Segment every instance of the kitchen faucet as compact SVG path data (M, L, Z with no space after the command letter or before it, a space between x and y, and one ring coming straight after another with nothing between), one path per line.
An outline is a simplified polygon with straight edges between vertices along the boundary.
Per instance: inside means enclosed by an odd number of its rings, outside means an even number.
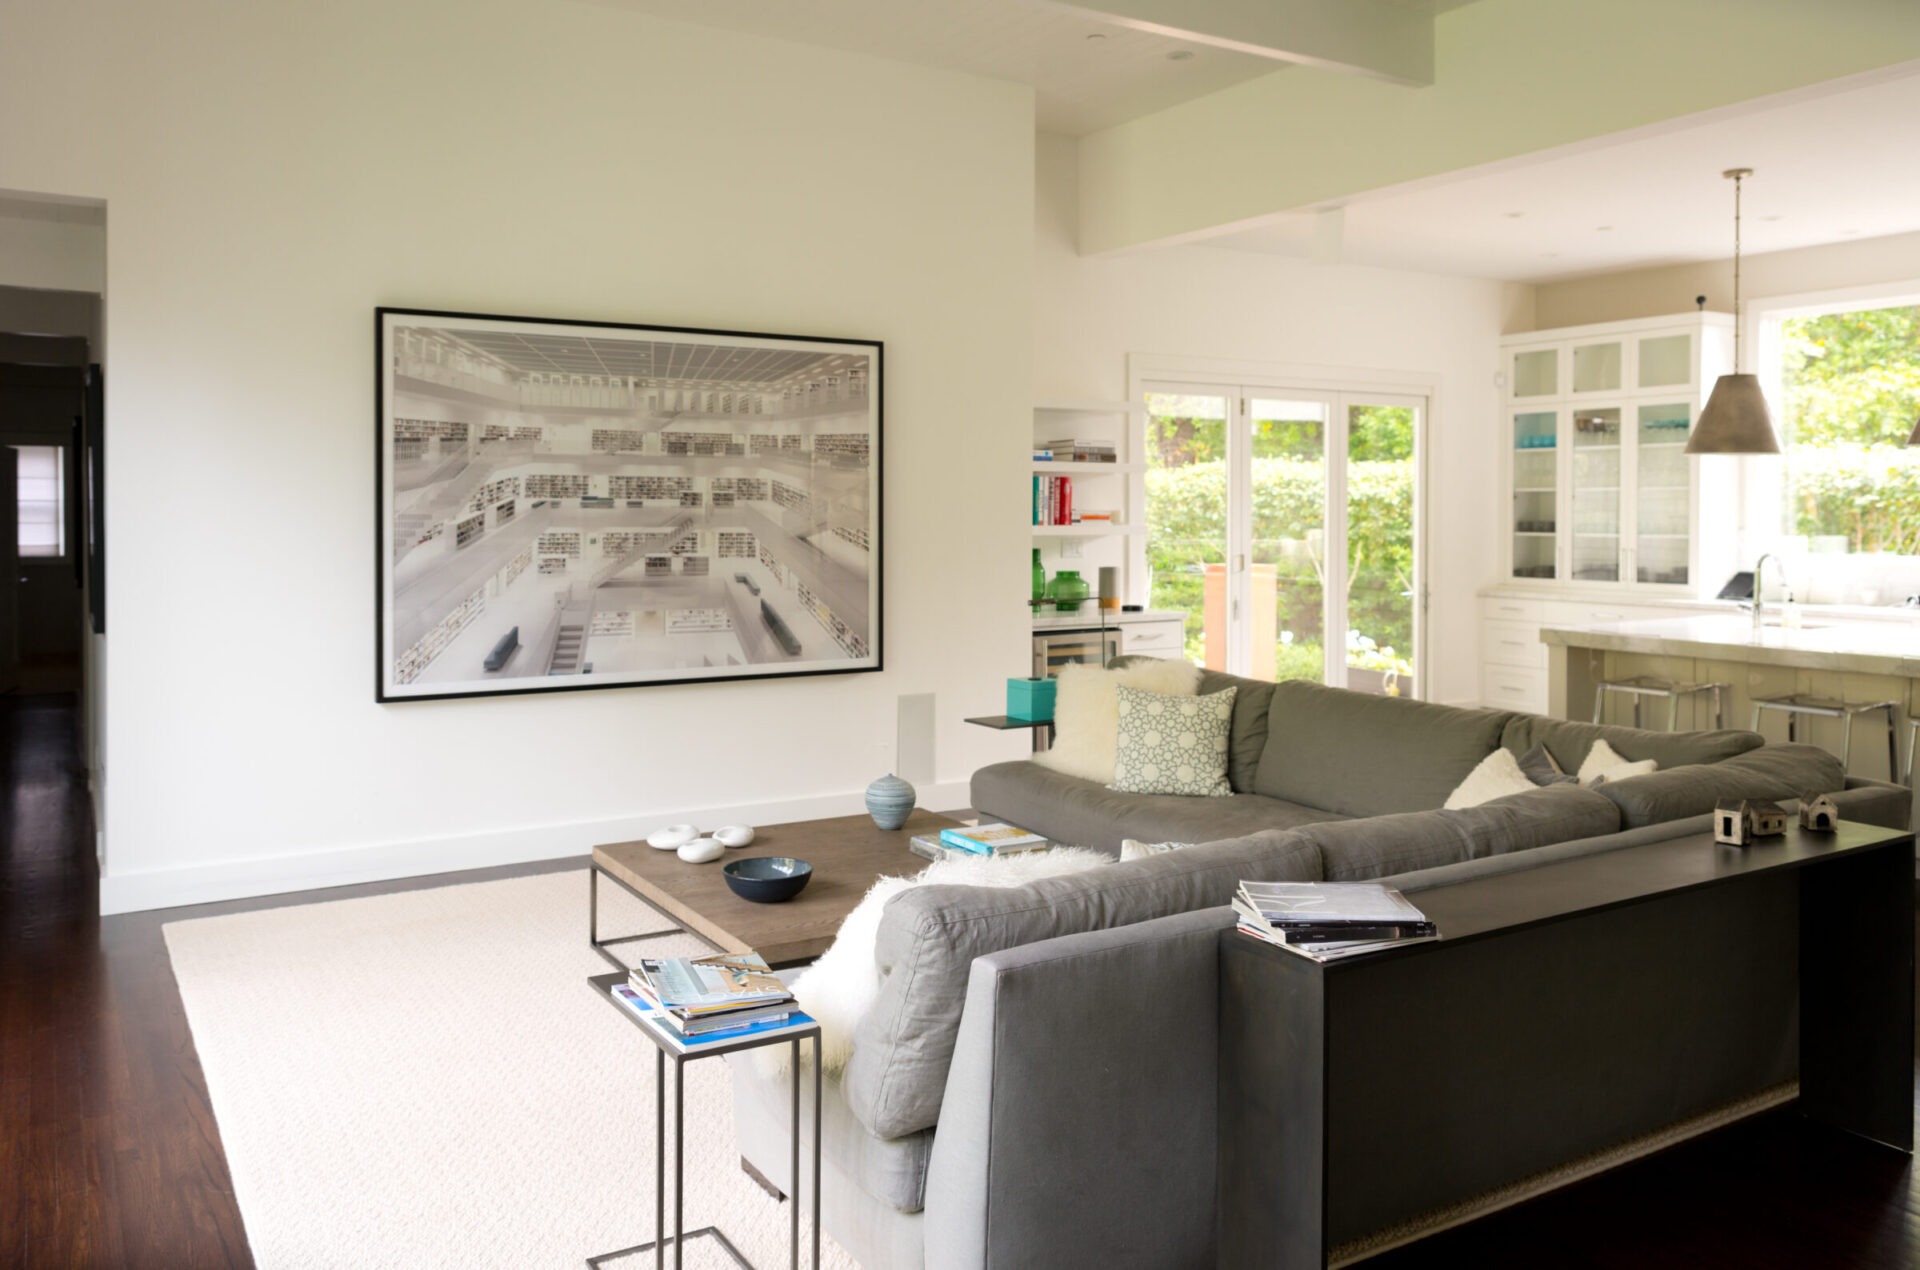
M1753 630L1756 636L1764 630L1764 604L1762 586L1762 573L1765 563L1772 559L1775 563L1777 572L1781 573L1784 583L1784 564L1770 552L1763 554L1756 563L1753 573Z

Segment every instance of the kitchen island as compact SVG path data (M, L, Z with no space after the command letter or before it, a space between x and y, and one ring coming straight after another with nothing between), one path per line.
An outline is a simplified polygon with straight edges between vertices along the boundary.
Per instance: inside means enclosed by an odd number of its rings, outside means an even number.
M1920 709L1920 615L1884 620L1832 619L1809 613L1797 630L1770 622L1756 631L1749 615L1740 614L1541 628L1539 640L1547 646L1549 713L1562 718L1591 719L1597 682L1642 675L1687 682L1722 682L1726 727L1749 728L1754 698L1800 693L1855 702L1895 701L1902 745L1909 718ZM1878 743L1879 724L1871 716L1857 721L1852 775L1899 780L1903 773L1887 771L1887 746ZM1840 754L1842 724L1836 719L1802 719L1800 739ZM1712 728L1711 707L1703 695L1682 702L1680 727ZM1607 722L1626 722L1632 706L1623 698L1609 703ZM1771 716L1764 723L1771 741L1785 740L1783 722Z

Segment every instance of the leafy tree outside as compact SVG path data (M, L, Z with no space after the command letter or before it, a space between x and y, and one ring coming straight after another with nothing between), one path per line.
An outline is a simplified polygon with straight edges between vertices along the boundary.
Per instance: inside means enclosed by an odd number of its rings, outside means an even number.
M1798 535L1846 537L1849 551L1920 555L1920 450L1904 446L1920 414L1920 305L1854 311L1786 321L1782 324L1785 454L1787 478L1787 532Z

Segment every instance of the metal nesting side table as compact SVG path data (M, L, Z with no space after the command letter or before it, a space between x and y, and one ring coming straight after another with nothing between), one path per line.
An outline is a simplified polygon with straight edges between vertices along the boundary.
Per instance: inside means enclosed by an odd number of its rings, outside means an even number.
M587 1258L589 1270L651 1249L656 1270L665 1266L665 1250L670 1241L676 1270L682 1266L682 1251L686 1240L711 1236L741 1270L753 1270L753 1266L716 1225L690 1232L684 1232L684 1066L689 1062L768 1045L790 1045L791 1090L790 1173L794 1193L790 1195L790 1270L799 1270L800 1219L799 1214L800 1070L801 1040L811 1039L813 1050L813 1129L811 1199L811 1270L819 1270L820 1256L821 1072L822 1063L820 1026L812 1021L727 1040L689 1044L664 1026L643 1020L613 996L614 986L628 982L625 972L590 976L589 983L607 1002L653 1043L656 1049L655 1186L656 1217L653 1241ZM665 1067L670 1057L675 1067L674 1136L675 1213L671 1241L665 1233Z

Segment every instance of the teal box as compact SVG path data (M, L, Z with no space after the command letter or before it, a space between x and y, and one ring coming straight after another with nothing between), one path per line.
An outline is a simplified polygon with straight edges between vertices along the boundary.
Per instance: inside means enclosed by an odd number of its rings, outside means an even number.
M1050 678L1010 678L1007 682L1007 714L1010 718L1022 721L1051 721L1054 713L1056 681Z

